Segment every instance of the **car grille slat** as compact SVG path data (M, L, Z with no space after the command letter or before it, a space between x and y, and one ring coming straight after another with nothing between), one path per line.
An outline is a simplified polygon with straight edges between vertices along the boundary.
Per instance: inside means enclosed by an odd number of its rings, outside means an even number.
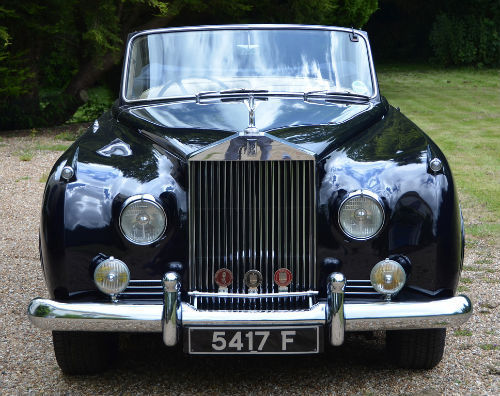
M382 295L376 291L373 287L370 280L349 280L346 282L345 293L347 297L355 297L353 296L362 297L378 297Z
M274 272L281 267L288 268L294 276L289 291L304 291L316 289L315 255L315 170L314 161L193 161L189 162L190 252L189 291L217 292L218 288L214 281L214 273L221 268L229 268L233 274L233 282L229 287L229 293L244 293L248 291L244 283L244 274L251 269L259 269L264 279L259 291L265 293L277 293L278 289L273 280ZM251 304L266 309L266 302L238 300L233 302L234 309L252 309ZM273 305L272 299L267 298L269 305ZM232 306L225 301L225 307Z

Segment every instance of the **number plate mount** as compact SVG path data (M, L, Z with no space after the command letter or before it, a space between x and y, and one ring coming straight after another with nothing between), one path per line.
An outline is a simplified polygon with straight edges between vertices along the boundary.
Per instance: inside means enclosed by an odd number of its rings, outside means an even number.
M184 339L184 350L190 354L313 354L323 352L323 328L319 326L294 326L292 327L231 327L193 327L185 328Z

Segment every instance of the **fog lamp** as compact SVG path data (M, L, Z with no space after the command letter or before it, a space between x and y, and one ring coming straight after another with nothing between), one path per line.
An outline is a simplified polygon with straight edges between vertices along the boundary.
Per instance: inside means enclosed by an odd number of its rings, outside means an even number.
M94 272L94 281L98 289L104 293L113 296L123 291L128 285L130 278L130 273L127 265L123 262L111 256L107 259L98 264Z
M390 296L400 291L403 287L406 281L406 274L402 266L397 262L386 258L385 260L378 262L373 268L370 275L370 279L373 287L377 292Z

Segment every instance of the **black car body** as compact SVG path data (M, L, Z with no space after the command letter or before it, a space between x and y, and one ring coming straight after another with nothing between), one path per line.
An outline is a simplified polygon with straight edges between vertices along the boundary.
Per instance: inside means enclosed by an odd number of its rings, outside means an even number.
M446 158L433 141L380 95L366 32L334 27L283 25L239 25L165 29L135 33L129 37L120 99L81 136L57 161L48 179L43 202L40 232L41 259L50 299L33 299L28 310L33 324L53 331L56 356L63 371L76 373L102 370L111 359L117 332L161 332L166 345L183 344L186 352L195 354L320 353L326 344L341 345L346 331L387 330L387 344L399 364L411 367L433 367L442 357L446 327L464 322L473 311L468 297L455 295L463 260L464 242L463 223L452 175Z

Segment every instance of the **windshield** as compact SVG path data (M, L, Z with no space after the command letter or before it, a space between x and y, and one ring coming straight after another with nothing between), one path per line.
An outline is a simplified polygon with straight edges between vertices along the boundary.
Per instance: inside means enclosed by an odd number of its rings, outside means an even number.
M354 93L361 95L372 96L374 92L367 46L365 40L359 35L359 41L351 41L349 32L324 30L262 29L184 31L155 33L139 36L133 40L126 74L124 95L127 100L146 100L192 96L205 91L222 91L234 89L265 90L269 92L307 92L319 90Z

